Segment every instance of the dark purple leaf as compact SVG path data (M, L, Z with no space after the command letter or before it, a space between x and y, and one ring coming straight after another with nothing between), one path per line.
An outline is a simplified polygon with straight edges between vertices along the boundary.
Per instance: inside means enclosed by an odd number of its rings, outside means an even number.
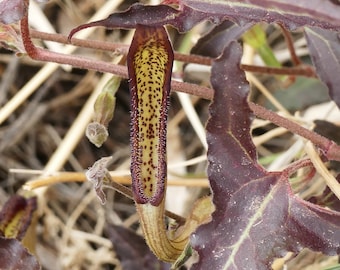
M235 24L230 21L224 21L219 25L215 27L207 34L198 40L194 47L192 48L191 53L201 55L208 56L214 58L218 57L222 52L225 47L228 46L231 41L239 39L244 32L248 30L252 26L250 24L243 26L239 26Z
M211 82L215 92L214 100L210 108L211 117L207 125L208 155L209 164L208 174L213 194L213 199L216 209L212 216L212 221L200 227L191 237L193 248L199 252L199 260L192 269L270 269L270 265L274 258L283 256L289 251L296 252L305 247L328 254L336 254L340 252L340 213L329 211L296 198L292 193L288 180L288 176L282 173L267 173L256 161L256 151L250 136L250 120L252 116L246 101L250 86L246 82L244 72L240 71L239 64L242 50L234 41L213 64Z
M135 28L138 24L143 25L155 26L172 25L177 28L181 32L185 32L189 30L198 23L208 18L206 12L198 12L195 10L184 6L181 11L166 5L161 5L153 6L137 3L132 5L125 11L111 14L108 18L86 24L81 25L71 31L69 37L70 38L77 32L88 27L99 26L103 26L107 28L124 28L128 29Z
M339 89L340 81L340 42L339 33L317 28L305 28L305 31L307 39L311 57L316 68L318 75L323 82L328 86L329 92L330 97L334 100L338 107L340 107L340 93Z
M26 248L21 244L21 242L15 239L11 239L2 237L0 237L0 269L19 269L19 270L23 269L36 270L41 268L36 258L28 252Z
M24 1L25 0L2 0L0 3L0 22L6 24L8 24L16 22L20 20L24 15L26 11L26 5Z
M125 28L129 29L134 28L138 25L136 24L155 26L161 26L172 20L179 15L179 11L169 6L165 5L151 6L147 6L137 3L132 5L126 10L122 12L113 13L107 18L103 20L96 21L81 25L74 29L70 32L69 37L70 38L77 32L85 28L96 26L103 26L107 28Z
M151 252L149 248L146 244L144 239L133 231L129 229L120 226L112 225L108 227L107 231L109 238L112 242L115 250L119 258L123 269L126 270L133 270L137 269L144 270L166 270L170 269L170 264L159 261L155 255Z
M179 10L166 5L149 6L137 3L131 6L125 11L112 14L106 19L82 25L72 30L69 36L70 39L77 31L88 27L101 26L109 28L135 28L137 24L154 26L171 25L177 28L180 32L184 32L188 31L199 22L206 20L219 24L226 20L230 20L242 26L263 21L270 23L281 23L287 28L291 30L304 26L318 26L327 29L340 30L340 6L336 5L329 1L319 0L302 0L298 1L292 0L282 2L278 0L265 1L261 0L237 1L216 1L216 2L201 0L182 0Z
M2 209L0 213L0 235L8 237L15 238L21 241L25 235L28 228L31 223L32 218L35 211L37 207L37 201L36 197L26 198L18 195L14 195L6 202Z
M284 0L253 0L241 1L233 0L215 1L217 2L202 0L182 0L181 3L182 4L198 13L203 12L207 14L206 18L214 18L212 21L229 19L240 25L244 25L250 22L257 22L264 21L268 23L281 23L287 28L291 30L307 25L312 26L318 26L327 29L340 30L340 6L335 4L330 1L322 0Z

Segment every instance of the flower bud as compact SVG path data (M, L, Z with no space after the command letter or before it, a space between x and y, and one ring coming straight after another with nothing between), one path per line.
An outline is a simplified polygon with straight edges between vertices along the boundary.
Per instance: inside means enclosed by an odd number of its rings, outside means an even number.
M86 131L86 135L89 140L99 148L106 140L109 135L107 129L109 123L113 117L115 108L116 100L115 96L114 96L118 89L120 84L121 78L114 76L105 84L102 91L97 98L94 105L94 111L93 122L88 125Z
M94 122L98 122L106 127L108 126L108 124L113 117L115 106L116 99L113 95L112 93L108 92L104 91L106 92L99 93L101 94L98 96L94 105Z
M93 123L89 123L86 129L86 136L90 141L92 143L95 145L99 148L106 140L109 134L108 133L107 128L103 125L97 122L91 122Z

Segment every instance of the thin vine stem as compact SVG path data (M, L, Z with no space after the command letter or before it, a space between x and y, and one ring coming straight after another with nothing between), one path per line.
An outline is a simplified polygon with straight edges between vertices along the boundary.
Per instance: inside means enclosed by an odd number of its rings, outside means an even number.
M32 190L38 188L44 187L59 183L74 182L83 182L87 181L84 173L74 172L62 172L53 175L42 177L35 179L29 180L31 181L26 182L23 188L25 190ZM120 193L129 199L133 200L132 192L130 188L123 185L120 183L130 184L131 182L130 176L116 176L110 176L114 180L102 186L106 188L111 188ZM185 218L170 211L165 210L166 216L175 220L179 225L184 224L186 220Z
M79 39L72 37L71 41L71 45L79 46L80 47L99 50L107 51L111 51L119 53L126 54L129 48L129 45L121 43L105 42L107 41L89 40ZM31 29L29 29L31 38L37 38L43 40L57 42L63 44L70 44L69 39L67 36L61 34L49 33L42 32ZM211 65L213 58L198 55L177 53L175 51L175 60L190 63L194 63L204 65Z
M243 70L256 73L263 73L275 75L290 75L310 77L317 77L313 68L307 65L296 67L283 67L279 68L271 67L266 67L250 65L246 65L242 64L241 67ZM126 54L128 50L129 47L130 46L122 43L115 43L102 41L92 40L88 40L78 39L73 37L71 44L77 46L85 48L107 51L118 52L116 53ZM198 55L188 54L184 54L175 52L175 60L184 62L210 66L213 60L212 58ZM42 32L30 29L30 35L32 38L36 38L49 41L52 41L64 44L69 44L69 40L67 36L60 34L54 34Z
M309 167L313 168L313 164L311 160L309 158L305 158L305 159L295 161L294 163L290 164L287 168L283 170L283 173L288 176L289 176L295 173L300 169L305 167ZM313 173L311 173L311 176L315 174ZM312 171L315 172L314 168Z
M285 38L285 41L286 43L291 56L291 59L294 65L297 66L299 66L303 63L297 55L294 46L294 41L293 41L291 33L281 24L279 24L280 27Z
M104 185L104 187L108 187L113 189L130 199L133 200L133 195L131 189L120 184L114 181L111 181L109 185ZM179 226L184 224L186 220L185 218L170 211L166 210L165 211L165 215L170 218L175 219Z
M273 67L257 66L241 64L241 68L245 71L257 73L267 74L276 75L284 75L297 76L301 76L317 78L317 76L314 70L311 66L306 65L295 67L283 67L277 68Z
M249 106L256 116L268 120L277 125L285 128L292 132L305 138L309 140L314 144L324 151L326 157L331 160L336 160L340 161L340 146L333 141L326 138L295 123L279 115L274 112L268 110L263 107L256 104L252 102L249 102Z

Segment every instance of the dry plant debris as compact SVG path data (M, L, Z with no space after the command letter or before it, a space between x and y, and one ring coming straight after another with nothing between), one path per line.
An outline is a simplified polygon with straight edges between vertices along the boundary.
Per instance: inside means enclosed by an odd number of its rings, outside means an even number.
M108 126L109 136L101 148L96 148L85 138L85 127L92 117L94 101L108 80L109 76L90 71L31 60L27 57L18 57L3 47L0 51L0 123L0 206L4 206L6 201L20 190L27 181L39 178L43 187L47 182L58 184L36 189L39 206L34 222L33 244L35 252L43 269L135 269L143 264L145 269L168 269L169 265L157 260L149 250L140 234L139 224L133 201L110 188L104 189L106 196L106 205L101 205L92 189L91 183L85 182L84 171L102 157L113 156L109 168L112 179L129 187L130 179L129 173L130 155L129 135L130 125L130 98L127 81L123 80L115 96L116 102L114 117ZM168 149L169 185L173 186L168 191L167 198L176 198L176 203L170 202L167 207L179 215L186 216L197 197L210 193L206 172L206 148L204 127L208 117L208 100L172 94L168 125ZM249 73L247 78L252 86L251 99L269 108L268 102L284 116L308 127L316 124L316 129L323 124L313 120L322 120L332 124L318 130L324 134L335 134L334 140L340 142L338 134L339 112L325 96L325 90L316 79L305 79L300 85L290 82L287 77ZM87 21L99 20L118 10L125 10L133 1L102 0L86 1L48 1L33 5L34 26L37 31L46 31L52 27L57 33L68 35L70 30ZM305 144L302 138L289 134L284 128L276 128L267 121L256 119L252 127L253 138L262 164L271 171L282 169L300 156ZM273 265L274 269L323 269L336 264L336 257L329 257L305 250L294 259L289 253L283 260L276 261ZM295 178L291 179L292 188L304 200L321 201L323 195L331 192L318 174L306 184L298 171ZM106 30L102 28L90 29L79 34L78 38L130 44L133 32L125 30ZM65 53L72 53L105 61L120 62L125 51L122 46L115 51L97 51L58 43L57 49ZM291 65L289 52L279 26L265 25L268 42L281 65ZM204 23L194 28L190 34L179 34L173 30L169 30L176 50L188 53L198 38L212 28L211 23ZM182 74L181 66L175 63L174 74L188 81L208 86L210 70L204 66L188 64ZM300 59L308 59L305 40L301 32L297 31L293 37L295 51ZM262 59L253 47L245 45L243 49L243 65L262 63ZM35 39L38 45L56 49L51 44ZM339 171L338 163L331 163L332 171ZM306 99L306 89L313 92L312 98ZM276 89L282 89L292 95L283 95ZM207 48L193 48L196 53ZM149 4L159 4L154 1L143 1ZM310 147L311 156L314 150Z

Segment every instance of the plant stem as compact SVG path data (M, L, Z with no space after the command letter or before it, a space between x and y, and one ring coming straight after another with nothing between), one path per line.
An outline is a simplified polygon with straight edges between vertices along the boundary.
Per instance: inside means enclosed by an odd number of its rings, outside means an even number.
M274 112L268 110L263 107L256 104L252 102L249 102L249 106L256 116L268 120L277 125L285 128L292 132L301 136L309 140L321 149L322 149L326 157L330 160L335 160L340 161L340 146L333 141L328 139L293 122L279 115Z
M122 43L115 43L102 41L92 40L77 39L72 37L71 41L73 45L85 48L107 51L116 51L121 53L126 54L130 46ZM204 65L211 65L213 58L198 55L184 54L175 52L175 60L184 62L189 63L194 63ZM54 34L42 32L30 29L30 36L33 38L38 38L44 40L52 41L57 42L64 44L70 44L67 36L60 34Z
M283 173L287 175L287 177L288 177L294 173L296 173L296 171L304 167L312 167L313 165L312 161L311 160L307 158L307 159L298 160L291 164L285 169L284 168Z
M317 78L317 76L314 71L312 67L305 65L297 67L278 67L280 68L275 67L257 66L241 64L241 68L245 71L257 73L267 74L278 75L282 75L301 76Z
M115 43L102 41L92 40L80 39L76 38L72 38L72 45L87 48L106 51L117 51L126 54L128 50L129 46L129 45L121 43ZM33 29L30 29L30 34L31 38L35 38L43 40L51 41L60 43L65 44L69 44L69 42L67 36L61 34L41 32Z
M290 75L312 77L317 77L315 73L314 69L309 66L291 67L283 67L279 68L271 67L267 67L248 65L243 65L242 63L241 67L243 70L251 72L271 74L276 75ZM78 46L80 47L93 49L106 51L110 51L125 54L128 52L129 45L124 44L93 40L86 40L82 39L72 38L72 45ZM198 55L192 55L175 52L175 60L184 62L188 63L192 63L204 65L211 65L213 59L209 57L206 57ZM54 34L37 31L30 29L30 36L33 38L39 38L39 39L57 42L64 44L69 44L67 36L60 34Z
M281 27L281 28L286 41L289 52L290 52L291 58L292 61L295 66L300 66L302 63L300 59L297 55L294 47L294 43L291 35L289 31L281 24L278 25Z

